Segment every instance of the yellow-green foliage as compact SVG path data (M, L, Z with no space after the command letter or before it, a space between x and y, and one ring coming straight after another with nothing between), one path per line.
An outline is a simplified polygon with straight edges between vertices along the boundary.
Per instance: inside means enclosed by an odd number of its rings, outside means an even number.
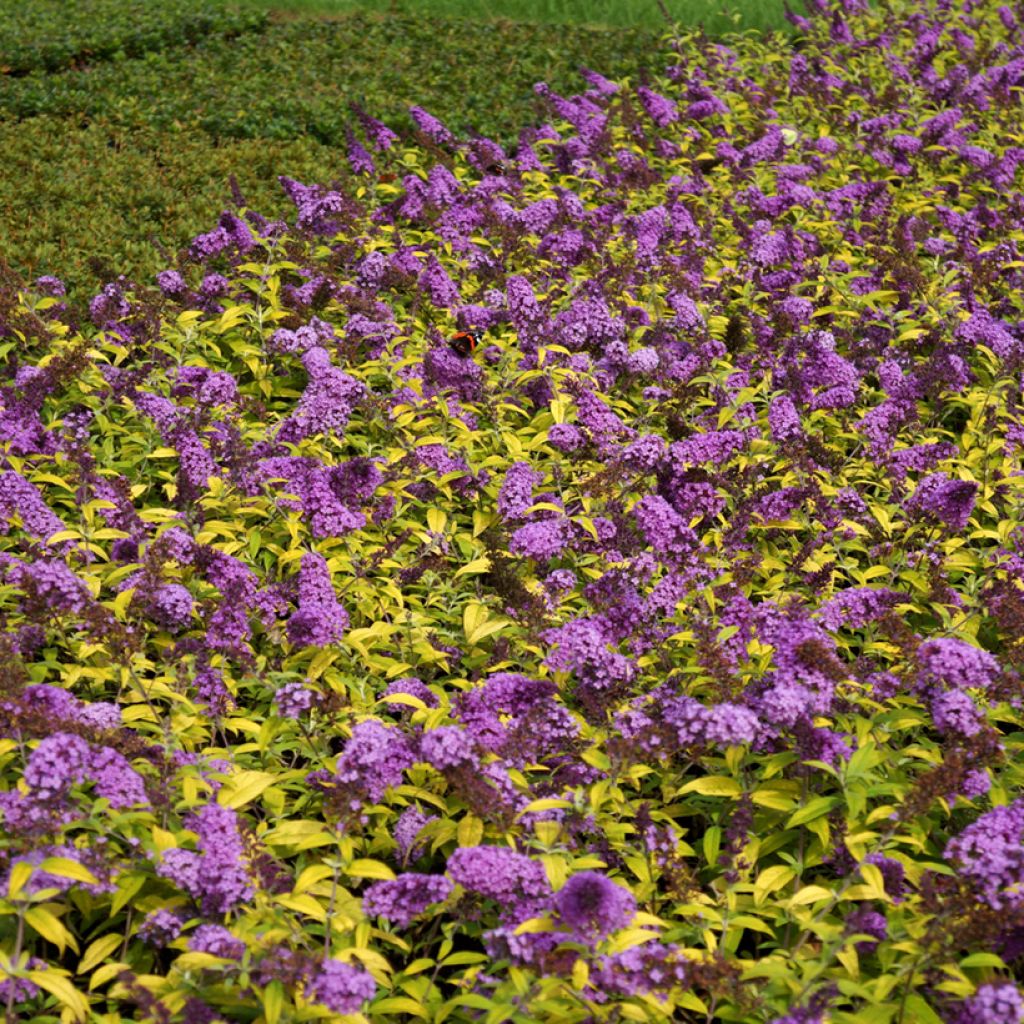
M948 1019L1013 978L1021 867L957 854L956 836L1022 808L1020 487L1021 225L1017 195L968 144L1000 158L1024 144L1013 90L961 96L963 140L923 144L903 170L892 135L918 136L937 111L934 81L892 70L915 59L918 2L876 14L820 19L801 48L819 92L788 82L794 55L742 38L726 50L683 39L676 68L648 85L685 111L704 84L728 109L664 119L635 81L588 102L551 99L556 130L495 170L469 145L397 145L342 194L294 185L299 222L281 231L240 210L261 237L250 247L239 221L196 243L159 289L112 284L84 320L62 316L53 284L0 280L3 459L0 469L0 698L11 722L0 744L8 850L0 854L0 976L29 983L24 1020L201 1020L200 999L227 1021L698 1021L905 1024ZM405 921L364 910L367 887L412 872L456 878L451 860L480 845L516 850L541 867L554 895L501 901L467 884ZM636 905L597 936L571 930L562 887L591 870L628 890ZM377 992L356 1014L328 1014L311 966L325 956L370 972ZM542 719L472 701L498 673L519 673L550 688ZM121 806L86 759L76 774L67 750L116 751L146 785L147 801ZM991 2L965 23L994 66L1006 64L1016 37ZM970 60L941 10L930 8L940 71ZM239 957L190 948L200 928L220 925L241 945ZM410 806L431 818L405 858L395 828ZM859 622L839 595L862 588L891 601ZM42 683L92 705L117 704L122 726L60 702ZM477 351L461 360L446 344L455 329L486 325ZM464 762L423 753L433 733L473 748ZM237 811L238 832L209 838L201 812ZM156 591L185 587L188 613L171 626ZM563 541L548 558L529 528L558 521ZM938 702L955 690L973 710L953 728ZM178 935L154 941L150 914L178 912ZM865 94L895 121L865 128ZM553 223L529 230L542 200L557 200ZM227 295L199 294L210 273L224 275ZM312 565L326 565L331 583L303 581ZM683 517L688 486L707 506ZM253 893L224 895L236 871ZM592 115L608 120L574 150ZM930 500L928 479L960 497ZM312 706L282 709L282 688ZM457 231L449 218L476 213L471 230ZM535 473L518 498L506 482ZM141 784L108 754L125 786ZM184 872L197 846L210 861ZM542 745L560 722L556 753Z

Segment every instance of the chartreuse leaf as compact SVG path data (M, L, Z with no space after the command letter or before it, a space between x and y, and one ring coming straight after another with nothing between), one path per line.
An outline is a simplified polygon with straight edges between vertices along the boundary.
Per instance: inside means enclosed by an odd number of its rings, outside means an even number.
M405 1014L424 1019L429 1019L430 1015L426 1008L416 1000L406 996L394 996L375 1001L370 1008L374 1014Z
M25 921L41 936L58 947L62 955L67 946L78 953L78 944L74 937L57 916L49 909L49 905L37 905L25 910Z
M482 820L471 814L467 814L460 821L456 832L456 836L459 846L466 847L471 847L479 845L484 835L484 824Z
M345 870L345 873L353 877L383 880L393 880L395 876L394 872L386 863L372 859L360 858L351 862Z
M842 802L840 797L834 796L820 796L809 801L791 815L786 824L786 828L791 828L808 823L828 813Z
M717 796L735 798L739 797L742 791L740 785L735 779L725 776L711 776L693 780L679 789L679 795L694 792L704 796Z
M101 986L122 973L129 965L123 961L119 961L102 965L93 970L89 980L89 990L92 991Z
M12 900L21 899L22 892L34 869L33 865L25 861L16 861L10 869L7 887L7 897Z
M763 870L758 876L753 889L755 904L761 905L769 894L788 885L796 877L796 873L791 867L784 865L774 865Z
M486 606L472 602L466 606L463 615L463 626L467 642L473 645L478 643L486 637L498 632L507 625L509 620L503 617L492 618Z
M98 881L94 874L83 865L71 858L63 857L50 857L43 860L39 866L42 871L79 882L95 885Z
M86 973L99 964L117 948L123 942L123 936L116 934L108 934L97 939L88 946L79 962L77 973L82 974Z
M234 809L239 809L255 799L267 788L280 780L279 776L273 773L249 770L244 770L231 776L218 793L218 802L223 806Z
M76 989L66 972L51 967L45 970L32 970L28 976L29 980L44 990L54 995L63 1006L67 1008L71 1015L73 1021L85 1021L89 1011L87 998Z
M283 983L276 979L269 982L264 989L261 998L266 1024L279 1024L285 1003L285 992Z
M942 1019L922 995L913 991L907 995L905 1003L907 1019L922 1024L942 1024Z

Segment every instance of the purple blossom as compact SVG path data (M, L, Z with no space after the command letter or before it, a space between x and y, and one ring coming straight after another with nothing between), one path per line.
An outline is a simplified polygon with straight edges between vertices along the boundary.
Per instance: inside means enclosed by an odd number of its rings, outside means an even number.
M0 521L0 535L9 532L8 522L16 515L20 518L23 529L37 538L45 540L53 534L66 528L65 524L49 509L36 487L15 471L0 472Z
M0 983L0 1004L16 1007L35 998L41 991L40 987L28 978L6 977ZM44 969L49 966L45 961L31 956L28 966L34 969Z
M417 841L418 835L425 825L437 819L424 813L415 805L410 805L399 816L394 828L394 836L400 861L404 864L416 859L423 852L424 844Z
M973 769L968 771L964 777L960 786L959 793L969 800L981 797L988 793L991 788L991 779L986 769Z
M181 934L185 919L180 912L169 910L165 908L159 908L147 915L140 925L137 932L139 938L146 942L159 948L164 948Z
M951 1007L944 1013L945 1024L1018 1024L1024 1017L1024 1001L1018 988L1014 983L1008 981L981 984L974 995Z
M181 299L184 295L187 289L186 283L180 272L173 270L166 270L157 274L157 283L162 292L167 296L174 299Z
M430 688L416 677L404 677L392 681L385 690L385 695L400 694L406 694L416 697L429 707L436 707L438 703L438 698Z
M819 617L825 628L834 631L842 627L851 628L859 628L882 617L902 600L907 600L906 595L884 588L861 587L845 589L837 594L819 610Z
M112 807L120 809L149 803L142 777L133 769L125 757L119 752L110 747L104 746L92 754L88 769L88 776L94 784L97 795L107 799Z
M998 806L980 817L947 843L943 856L958 866L960 875L973 884L984 901L995 910L1018 906L1024 898L1024 800L1018 800L1009 805Z
M365 914L383 916L401 927L406 927L429 906L445 901L454 889L452 883L446 876L411 873L405 873L392 880L376 882L367 889L363 897L363 909Z
M197 666L192 682L198 698L200 702L207 705L211 714L217 716L224 714L233 703L233 699L224 681L223 671L219 668L204 663Z
M567 453L575 450L583 444L584 439L579 429L574 425L566 423L557 423L548 429L548 442L558 450Z
M799 721L806 718L813 698L811 693L807 687L788 679L781 679L776 681L761 694L757 702L759 716L773 725L790 728Z
M370 116L358 107L354 107L355 111L364 130L372 145L379 151L386 151L398 140L398 136L382 122Z
M533 470L528 462L516 462L511 465L506 473L499 491L497 504L499 513L507 520L524 518L527 510L533 503L532 491L534 486L543 482L543 474Z
M68 733L58 732L43 739L29 756L24 773L24 780L31 790L34 798L41 800L50 800L64 795L70 786L82 782L88 772L92 756L92 750L82 738Z
M764 267L777 266L789 259L791 254L789 242L784 234L780 232L773 232L758 236L754 240L750 250L752 262Z
M441 726L424 733L420 743L420 757L439 770L454 769L473 764L476 759L475 745L471 734L466 730L453 726Z
M917 650L917 657L920 668L920 681L927 684L938 682L955 689L977 688L984 689L992 684L1000 671L998 662L989 652L956 638L941 637L925 641Z
M1000 359L1007 360L1019 354L1021 348L1020 343L1014 336L1008 324L995 318L988 311L980 310L975 312L965 321L959 324L955 331L958 336L974 344L982 344L991 349Z
M602 938L627 925L636 913L636 901L629 890L613 882L604 875L593 871L584 871L573 875L555 895L554 904L561 920L576 933L587 939Z
M150 593L148 603L149 613L157 623L171 630L178 630L187 627L191 621L193 605L192 595L183 585L171 583L158 586Z
M420 107L414 105L409 107L409 112L418 129L434 143L441 146L451 144L454 140L451 132L435 117Z
M505 847L495 846L458 847L450 856L447 863L447 869L454 881L466 889L496 901L503 906L510 907L545 899L550 895L550 885L543 867L539 862Z
M716 465L722 464L745 446L747 442L744 432L733 430L724 430L696 434L684 441L676 442L670 446L670 455L674 462L682 466L696 465L705 462L710 462Z
M331 582L331 576L326 560L316 552L308 552L302 555L298 584L299 597L298 608L288 621L288 635L291 642L298 646L313 645L323 647L340 641L349 622L347 613L337 600Z
M365 396L365 388L362 383L332 365L329 351L319 346L308 348L301 358L309 378L306 388L294 413L283 422L278 432L278 439L289 444L317 434L343 430L355 408Z
M905 870L902 864L897 860L876 852L868 854L864 859L864 863L871 864L877 867L881 872L886 893L894 903L901 903L905 889Z
M304 683L298 682L289 682L278 688L274 699L280 715L287 718L298 719L312 707L314 695Z
M846 917L845 934L855 934L859 933L872 936L875 941L867 940L858 941L855 945L856 949L863 955L871 952L877 947L879 941L886 940L888 933L888 924L886 916L864 904Z
M637 95L646 113L658 127L666 127L679 119L679 110L675 103L671 100L645 86L638 86Z
M226 928L220 925L212 924L202 924L189 936L189 949L193 951L208 953L222 958L240 960L245 951L245 943L236 937Z
M633 513L638 526L652 548L660 555L676 560L684 558L694 550L699 542L697 536L688 524L669 502L657 495L647 495L634 506Z
M401 784L404 772L418 760L417 752L402 731L396 727L386 726L373 718L357 724L338 761L336 776L339 781L350 784L363 791L375 802L379 802L387 789Z
M375 165L372 157L350 129L347 134L347 158L354 173L359 174L372 175L375 171Z
M964 530L973 511L979 484L973 481L953 480L937 472L922 479L913 493L904 504L905 509L922 512L956 531Z
M335 235L341 227L335 217L346 209L346 199L340 193L317 186L306 186L296 180L280 175L277 180L297 208L297 226L314 234L321 235Z
M526 524L514 531L509 542L509 552L545 562L559 555L569 542L569 534L568 521L562 518L550 518Z
M226 913L251 897L254 891L249 879L244 846L238 826L238 817L236 811L215 803L208 803L186 823L199 836L199 853L177 847L164 851L157 872L200 902L204 914L213 915Z
M982 716L974 701L963 691L951 690L935 696L931 702L932 721L939 732L946 734L950 733L962 736L972 736L980 731L982 724Z
M791 398L786 395L780 395L773 399L769 407L769 428L772 439L779 445L800 438L803 434L800 417Z
M323 961L306 986L305 995L309 1000L322 1004L334 1013L343 1014L357 1014L364 1002L374 997L377 987L372 975L365 970L339 960L330 958Z
M439 308L447 308L458 306L461 300L458 288L442 265L435 256L429 256L427 265L420 275L418 285L421 290L425 292L433 305Z
M660 997L675 989L689 987L688 960L677 947L654 941L633 946L617 953L600 957L596 962L589 979L592 990L587 993L598 1002L605 1002L609 996L640 996L650 993Z
M756 737L759 729L758 716L751 709L732 703L723 703L710 708L705 724L705 736L708 741L726 746L752 743Z

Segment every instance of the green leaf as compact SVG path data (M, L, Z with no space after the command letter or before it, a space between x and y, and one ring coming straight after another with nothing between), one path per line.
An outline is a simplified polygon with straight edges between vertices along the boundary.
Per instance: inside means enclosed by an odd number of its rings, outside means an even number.
M280 780L279 776L273 773L248 770L244 770L236 773L229 778L218 794L218 804L236 810L244 806L256 798L267 788Z
M738 798L742 791L740 785L735 779L725 776L709 776L693 780L682 787L678 792L682 795L693 792L706 796L718 796L734 798Z
M75 988L66 973L51 968L31 971L28 976L29 980L44 990L55 996L70 1012L74 1020L84 1021L88 1013L88 1002L85 996Z
M78 945L73 935L60 920L50 911L42 906L35 906L28 909L25 913L25 921L43 938L57 946L62 956L65 948L69 946L77 953Z
M123 942L123 937L118 934L108 934L97 939L88 946L79 963L77 973L84 974L100 963L114 951Z
M977 952L969 955L960 961L960 968L992 967L1000 969L1006 969L1007 965L997 954L989 952Z
M759 874L753 890L755 904L761 905L769 894L785 886L796 877L796 873L791 867L784 865L776 865L765 869Z
M17 861L10 870L7 891L8 898L14 900L19 898L25 885L33 872L35 866L25 861Z
M50 857L43 860L39 866L42 871L76 881L95 885L98 881L95 875L79 862L67 857Z
M842 802L838 796L820 796L809 801L802 807L793 813L787 822L786 828L792 828L814 820L828 813Z
M367 878L382 880L393 880L395 876L394 871L385 863L371 859L356 859L345 869L345 873L352 877Z
M905 1004L906 1010L906 1019L917 1024L943 1024L942 1019L924 998L915 992L907 995Z
M407 1014L425 1019L430 1016L421 1003L409 997L403 996L393 996L382 999L371 1004L370 1011L377 1014L386 1014L390 1013L401 1014Z
M262 995L262 1003L266 1024L278 1024L285 1003L285 990L282 982L278 980L272 980L265 988Z

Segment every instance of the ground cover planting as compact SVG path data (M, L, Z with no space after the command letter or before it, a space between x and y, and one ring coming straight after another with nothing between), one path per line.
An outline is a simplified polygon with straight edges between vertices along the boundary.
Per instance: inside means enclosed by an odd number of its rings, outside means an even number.
M0 40L0 69L54 49L78 55L74 63L53 74L40 64L30 73L0 73L0 154L10 171L0 176L0 241L6 259L31 276L59 272L73 304L82 304L111 277L95 261L150 282L166 262L151 237L173 252L219 213L233 173L250 203L271 216L283 215L286 201L275 179L280 173L329 183L347 175L346 147L349 133L359 127L350 105L356 103L405 135L415 129L407 107L423 105L461 132L478 132L508 145L541 115L531 87L541 79L560 91L575 90L579 65L602 67L606 74L635 77L661 48L659 33L646 27L612 31L580 26L560 26L556 40L550 26L503 24L500 28L435 17L357 13L334 21L273 21L250 9L245 32L212 29L198 39L183 30L174 38L165 32L173 12L200 8L147 4L128 19L106 22L97 0L75 0L47 17L32 15L25 24L0 8L0 24L11 26ZM162 39L161 47L137 53L122 38L128 24L144 39ZM120 58L94 41L109 37L119 25Z
M891 3L879 10L819 0L787 50L754 39L672 38L663 71L620 82L587 70L571 96L537 85L547 116L510 146L457 132L417 105L409 144L365 110L347 147L346 179L324 184L281 175L291 214L273 218L238 197L149 283L115 278L78 312L57 278L0 273L0 825L0 1003L10 1021L730 1021L745 1024L1003 1024L1023 1016L1016 976L1024 948L1022 373L1024 12L992 3ZM471 328L481 341L460 355L448 342Z
M19 75L38 70L55 71L98 61L134 57L169 46L193 43L208 36L234 36L266 26L267 13L250 8L211 5L197 0L168 0L157 5L121 0L35 0L29 5L16 0L1 0L0 5L0 73Z

